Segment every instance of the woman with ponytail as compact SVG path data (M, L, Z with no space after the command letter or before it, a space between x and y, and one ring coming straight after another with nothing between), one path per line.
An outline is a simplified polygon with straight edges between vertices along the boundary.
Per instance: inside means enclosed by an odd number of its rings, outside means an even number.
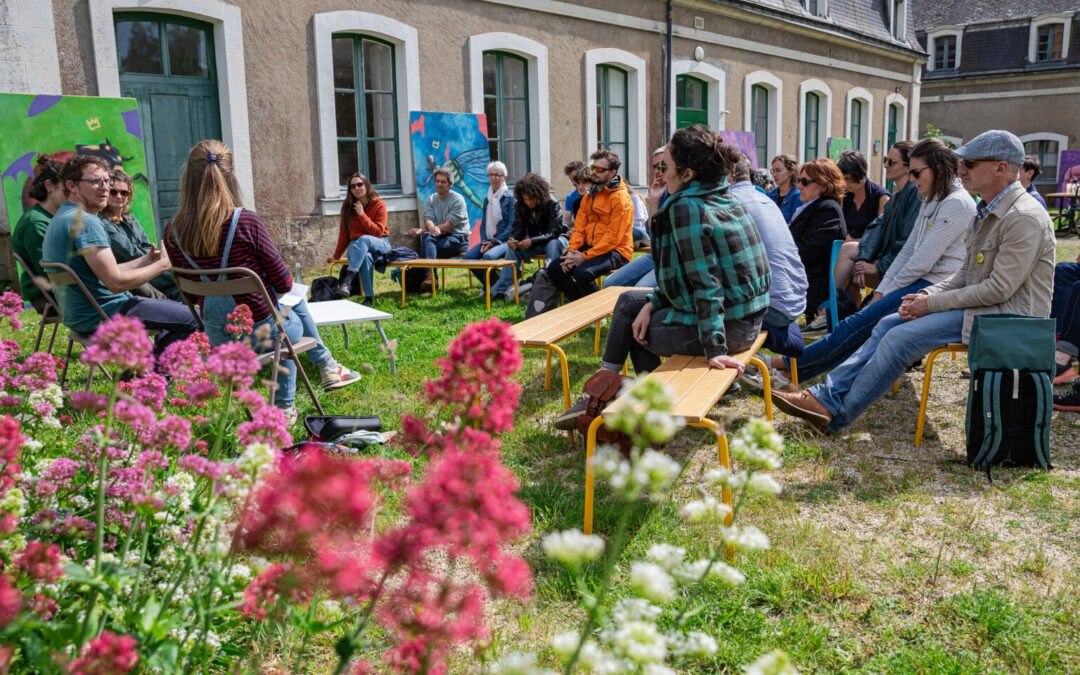
M228 146L218 140L204 140L192 148L181 174L179 209L167 226L163 238L170 256L177 266L198 269L241 267L250 269L261 278L274 299L289 292L293 285L293 279L266 227L254 212L243 208L239 185L233 170L233 156ZM318 346L304 353L319 367L324 390L336 389L358 381L360 375L338 364L322 342L305 300L283 313L286 334L294 343L303 336L315 338ZM272 317L272 309L260 295L249 294L228 298L203 298L202 319L211 344L219 345L232 339L226 330L228 314L239 304L247 304L255 321L253 332L263 325L269 325L272 333L277 330ZM278 374L278 386L275 392L275 406L285 410L291 424L298 416L295 406L296 364L291 360L283 360L284 372Z
M23 300L30 302L39 315L43 315L48 306L41 292L33 281L33 277L46 277L41 267L43 239L53 216L65 199L63 184L60 178L63 163L47 155L38 155L35 173L28 195L37 202L27 210L18 221L12 233L12 247L30 268L21 270L20 285Z

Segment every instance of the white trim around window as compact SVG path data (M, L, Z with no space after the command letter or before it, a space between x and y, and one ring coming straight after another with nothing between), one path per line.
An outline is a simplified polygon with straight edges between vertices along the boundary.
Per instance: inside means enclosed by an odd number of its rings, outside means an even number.
M483 65L483 53L489 51L497 51L515 54L525 59L528 65L530 152L530 163L532 170L543 176L550 176L550 133L549 124L550 94L548 80L549 63L547 46L518 34L502 32L492 32L470 36L468 43L469 90L471 109L474 114L484 114Z
M394 53L397 91L397 122L400 181L403 195L411 196L416 192L409 126L410 111L421 109L419 64L418 34L416 29L392 18L367 12L343 10L315 14L312 21L314 36L317 110L320 148L320 178L322 211L337 213L344 198L339 181L337 146L337 129L335 109L332 41L335 34L359 34L372 36L392 43L395 47ZM415 208L415 200L388 199L389 210L410 210Z
M890 31L894 40L903 43L907 43L907 24L908 4L907 0L889 0L889 19Z
M766 142L768 162L780 152L783 146L782 139L782 112L783 82L776 76L766 71L754 71L744 77L744 91L743 106L744 118L743 129L752 130L752 87L759 84L769 90L769 108L768 113L769 137Z
M937 27L927 32L927 49L929 56L926 65L926 70L932 73L935 69L935 59L936 55L937 39L948 36L952 36L956 38L955 68L950 70L959 70L961 62L962 45L963 37L963 26L957 25L951 25Z
M88 0L98 96L120 97L119 69L113 13L118 11L153 12L192 18L212 24L213 29L222 137L233 153L235 173L248 208L255 209L245 67L241 9L222 0Z
M690 60L681 60L672 62L672 88L669 94L669 108L671 112L669 130L669 134L674 133L676 126L676 97L677 79L679 75L690 75L706 82L708 86L707 111L709 127L714 130L724 130L726 117L729 112L726 108L726 73L721 69L708 63Z
M862 152L868 163L871 161L871 151L873 140L872 112L874 103L872 94L867 89L856 87L849 90L846 98L844 134L849 138L852 121L852 102L857 99L862 101L862 112L860 122L862 139L859 147L852 148Z
M831 133L832 92L830 87L821 80L811 79L800 82L798 106L798 151L797 156L802 164L817 158L805 157L806 140L806 94L814 93L820 96L817 145L820 157L827 157L827 141Z
M1072 19L1074 12L1070 11L1043 15L1033 18L1030 25L1028 52L1028 63L1036 63L1038 32L1040 27L1053 24L1060 24L1063 28L1062 52L1061 61L1065 60L1069 53Z
M645 148L646 142L646 63L644 59L624 50L612 48L603 48L586 51L583 58L585 88L584 94L585 158L597 149L598 130L596 126L597 87L596 78L596 68L600 65L611 65L627 71L627 85L629 158L621 158L628 180L635 185L644 185L648 176L646 165L649 150Z
M1052 141L1058 143L1058 158L1057 162L1058 172L1060 172L1061 160L1061 155L1063 151L1068 149L1069 136L1051 132L1037 132L1019 136L1021 143L1025 144L1031 141ZM1058 175L1042 177L1036 181L1038 183L1057 184Z
M908 130L907 118L909 111L909 106L907 98L901 94L897 93L893 93L886 96L883 114L883 141L887 141L889 106L897 103L901 109L901 113L897 116L897 130L896 141L905 140L909 139ZM887 153L888 149L886 146L882 151Z

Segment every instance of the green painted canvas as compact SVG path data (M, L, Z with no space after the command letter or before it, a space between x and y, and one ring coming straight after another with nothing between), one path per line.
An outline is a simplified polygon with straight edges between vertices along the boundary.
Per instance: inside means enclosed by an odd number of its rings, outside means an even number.
M852 139L841 137L830 137L828 140L828 158L835 162L839 161L842 153L853 148L853 144Z
M120 167L134 178L134 199L132 203L132 213L142 225L151 241L157 240L150 193L141 125L135 99L121 99L51 95L0 94L0 127L5 130L0 136L0 185L9 222L13 227L21 216L34 202L27 194L32 181L35 162L40 154L51 154L62 161L76 154L89 154L102 157L113 167Z

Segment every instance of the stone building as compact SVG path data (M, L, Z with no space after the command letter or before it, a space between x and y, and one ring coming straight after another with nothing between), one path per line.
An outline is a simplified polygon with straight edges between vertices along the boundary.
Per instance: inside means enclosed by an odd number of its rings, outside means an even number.
M942 2L935 0L915 0L912 10L914 28L928 56L923 76L922 121L939 127L948 139L958 144L989 128L1005 128L1017 134L1025 143L1026 151L1039 157L1044 171L1036 183L1042 192L1054 192L1062 150L1080 148L1080 17L1080 5L1074 0L1033 0L1022 4L968 0Z
M173 212L179 164L194 141L217 134L233 148L245 197L271 227L286 258L320 266L334 245L344 177L358 168L375 180L391 211L391 229L399 243L409 244L401 233L418 220L408 124L409 110L487 112L492 151L510 166L511 178L533 170L551 178L558 192L567 189L560 170L567 161L584 158L600 143L622 154L625 177L640 187L648 177L648 155L677 126L703 120L717 129L757 131L759 161L785 151L805 160L825 155L829 136L853 136L879 178L885 147L919 129L920 84L925 56L916 40L906 0L585 0L575 3L545 0L178 0L3 0L0 88L5 91L136 97L140 100L159 222Z

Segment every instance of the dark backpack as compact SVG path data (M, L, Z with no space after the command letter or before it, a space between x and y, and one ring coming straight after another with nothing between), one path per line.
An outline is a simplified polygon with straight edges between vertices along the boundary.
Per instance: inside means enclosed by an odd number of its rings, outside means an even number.
M629 378L602 368L585 383L584 390L587 397L586 411L578 417L576 421L578 431L583 438L587 438L588 429L593 421L618 395L624 381ZM601 424L597 430L596 440L598 444L608 444L617 445L624 454L628 454L631 447L631 442L628 436L621 432L609 430L605 425Z
M990 466L1002 464L1051 468L1050 430L1053 398L1052 375L1055 346L1055 321L1048 319L1000 314L996 315L979 315L974 318L969 345L968 358L971 374L966 419L967 456L970 467L990 472Z
M329 276L324 276L313 279L310 288L310 297L309 302L321 302L342 299L338 291L339 283L337 278Z

